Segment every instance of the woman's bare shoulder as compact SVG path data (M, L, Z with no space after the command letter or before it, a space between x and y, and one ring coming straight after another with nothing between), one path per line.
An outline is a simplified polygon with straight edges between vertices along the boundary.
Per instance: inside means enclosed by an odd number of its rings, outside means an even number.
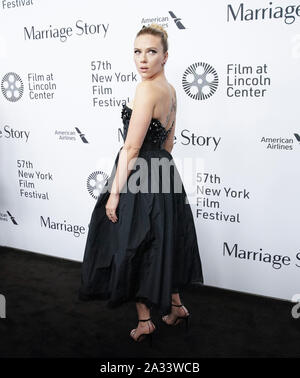
M165 96L168 91L167 87L162 87L162 85L154 82L148 81L142 81L137 84L136 89L136 93L135 97L139 95L140 96L144 96L151 97L154 102L159 103L160 103ZM171 88L172 94L175 101L176 103L176 91L173 85L169 83L168 83Z
M136 93L139 94L151 96L153 98L157 97L157 88L155 84L149 81L142 81L138 83L136 87Z
M134 103L138 100L145 99L143 100L148 99L149 102L155 103L156 99L156 92L151 82L143 81L137 84L134 98L133 103Z

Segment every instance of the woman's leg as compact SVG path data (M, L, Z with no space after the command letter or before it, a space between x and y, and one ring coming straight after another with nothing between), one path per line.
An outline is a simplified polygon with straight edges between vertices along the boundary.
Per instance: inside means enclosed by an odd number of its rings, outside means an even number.
M166 323L171 324L174 322L177 317L182 316L186 316L187 314L187 312L181 307L171 306L171 313L167 315L164 316L163 319ZM172 304L180 305L182 304L181 301L177 287L172 290Z
M172 289L172 303L175 304L181 304L180 300L179 291L177 287L176 287Z
M180 298L179 293L172 293L172 303L177 305L181 304L181 302Z
M138 325L135 331L133 336L135 340L136 339L138 338L140 334L145 333L150 333L155 329L155 325L153 324L151 320L150 321L144 322L138 322ZM137 308L138 319L149 319L151 315L150 314L150 310L144 303L140 302L136 302L136 310Z
M140 302L136 302L136 306L138 315L138 319L149 319L150 317L150 310L144 303Z

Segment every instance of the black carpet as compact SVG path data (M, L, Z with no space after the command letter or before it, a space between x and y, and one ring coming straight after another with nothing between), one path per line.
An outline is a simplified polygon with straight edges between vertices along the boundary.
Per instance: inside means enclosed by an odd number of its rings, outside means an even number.
M183 324L177 327L169 327L161 323L158 312L152 312L153 320L157 327L152 350L146 342L136 343L129 337L129 331L137 326L137 315L134 302L124 304L117 309L108 309L105 301L82 302L77 299L80 277L81 263L10 248L1 247L0 252L0 293L6 296L6 318L0 318L0 357L14 357L31 358L35 357L102 358L192 358L215 357L299 357L300 319L294 319L291 314L292 302L204 286L186 290L181 293L182 301L191 313L191 329L185 334Z

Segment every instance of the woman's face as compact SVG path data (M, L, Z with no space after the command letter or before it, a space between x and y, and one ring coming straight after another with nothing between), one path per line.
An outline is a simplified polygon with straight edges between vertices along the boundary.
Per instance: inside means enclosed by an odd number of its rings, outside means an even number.
M162 63L166 62L168 54L167 51L164 55L163 51L163 47L159 36L154 36L150 34L139 35L135 40L134 47L134 59L137 69L143 80L150 78L157 75L158 73L162 71L164 67Z

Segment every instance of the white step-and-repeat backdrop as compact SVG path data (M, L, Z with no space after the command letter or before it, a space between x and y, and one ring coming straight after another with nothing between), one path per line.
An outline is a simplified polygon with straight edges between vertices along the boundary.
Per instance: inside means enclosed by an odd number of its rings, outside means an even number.
M290 300L300 290L299 195L300 110L299 103L300 63L300 2L251 0L245 1L142 1L52 0L2 0L0 6L0 244L47 255L82 261L90 217L98 194L111 171L116 154L123 144L121 105L132 100L139 78L133 60L133 46L135 35L142 26L155 21L165 27L169 35L169 59L165 67L166 77L177 88L178 108L174 148L172 154L184 181L194 216L206 285L213 286Z

